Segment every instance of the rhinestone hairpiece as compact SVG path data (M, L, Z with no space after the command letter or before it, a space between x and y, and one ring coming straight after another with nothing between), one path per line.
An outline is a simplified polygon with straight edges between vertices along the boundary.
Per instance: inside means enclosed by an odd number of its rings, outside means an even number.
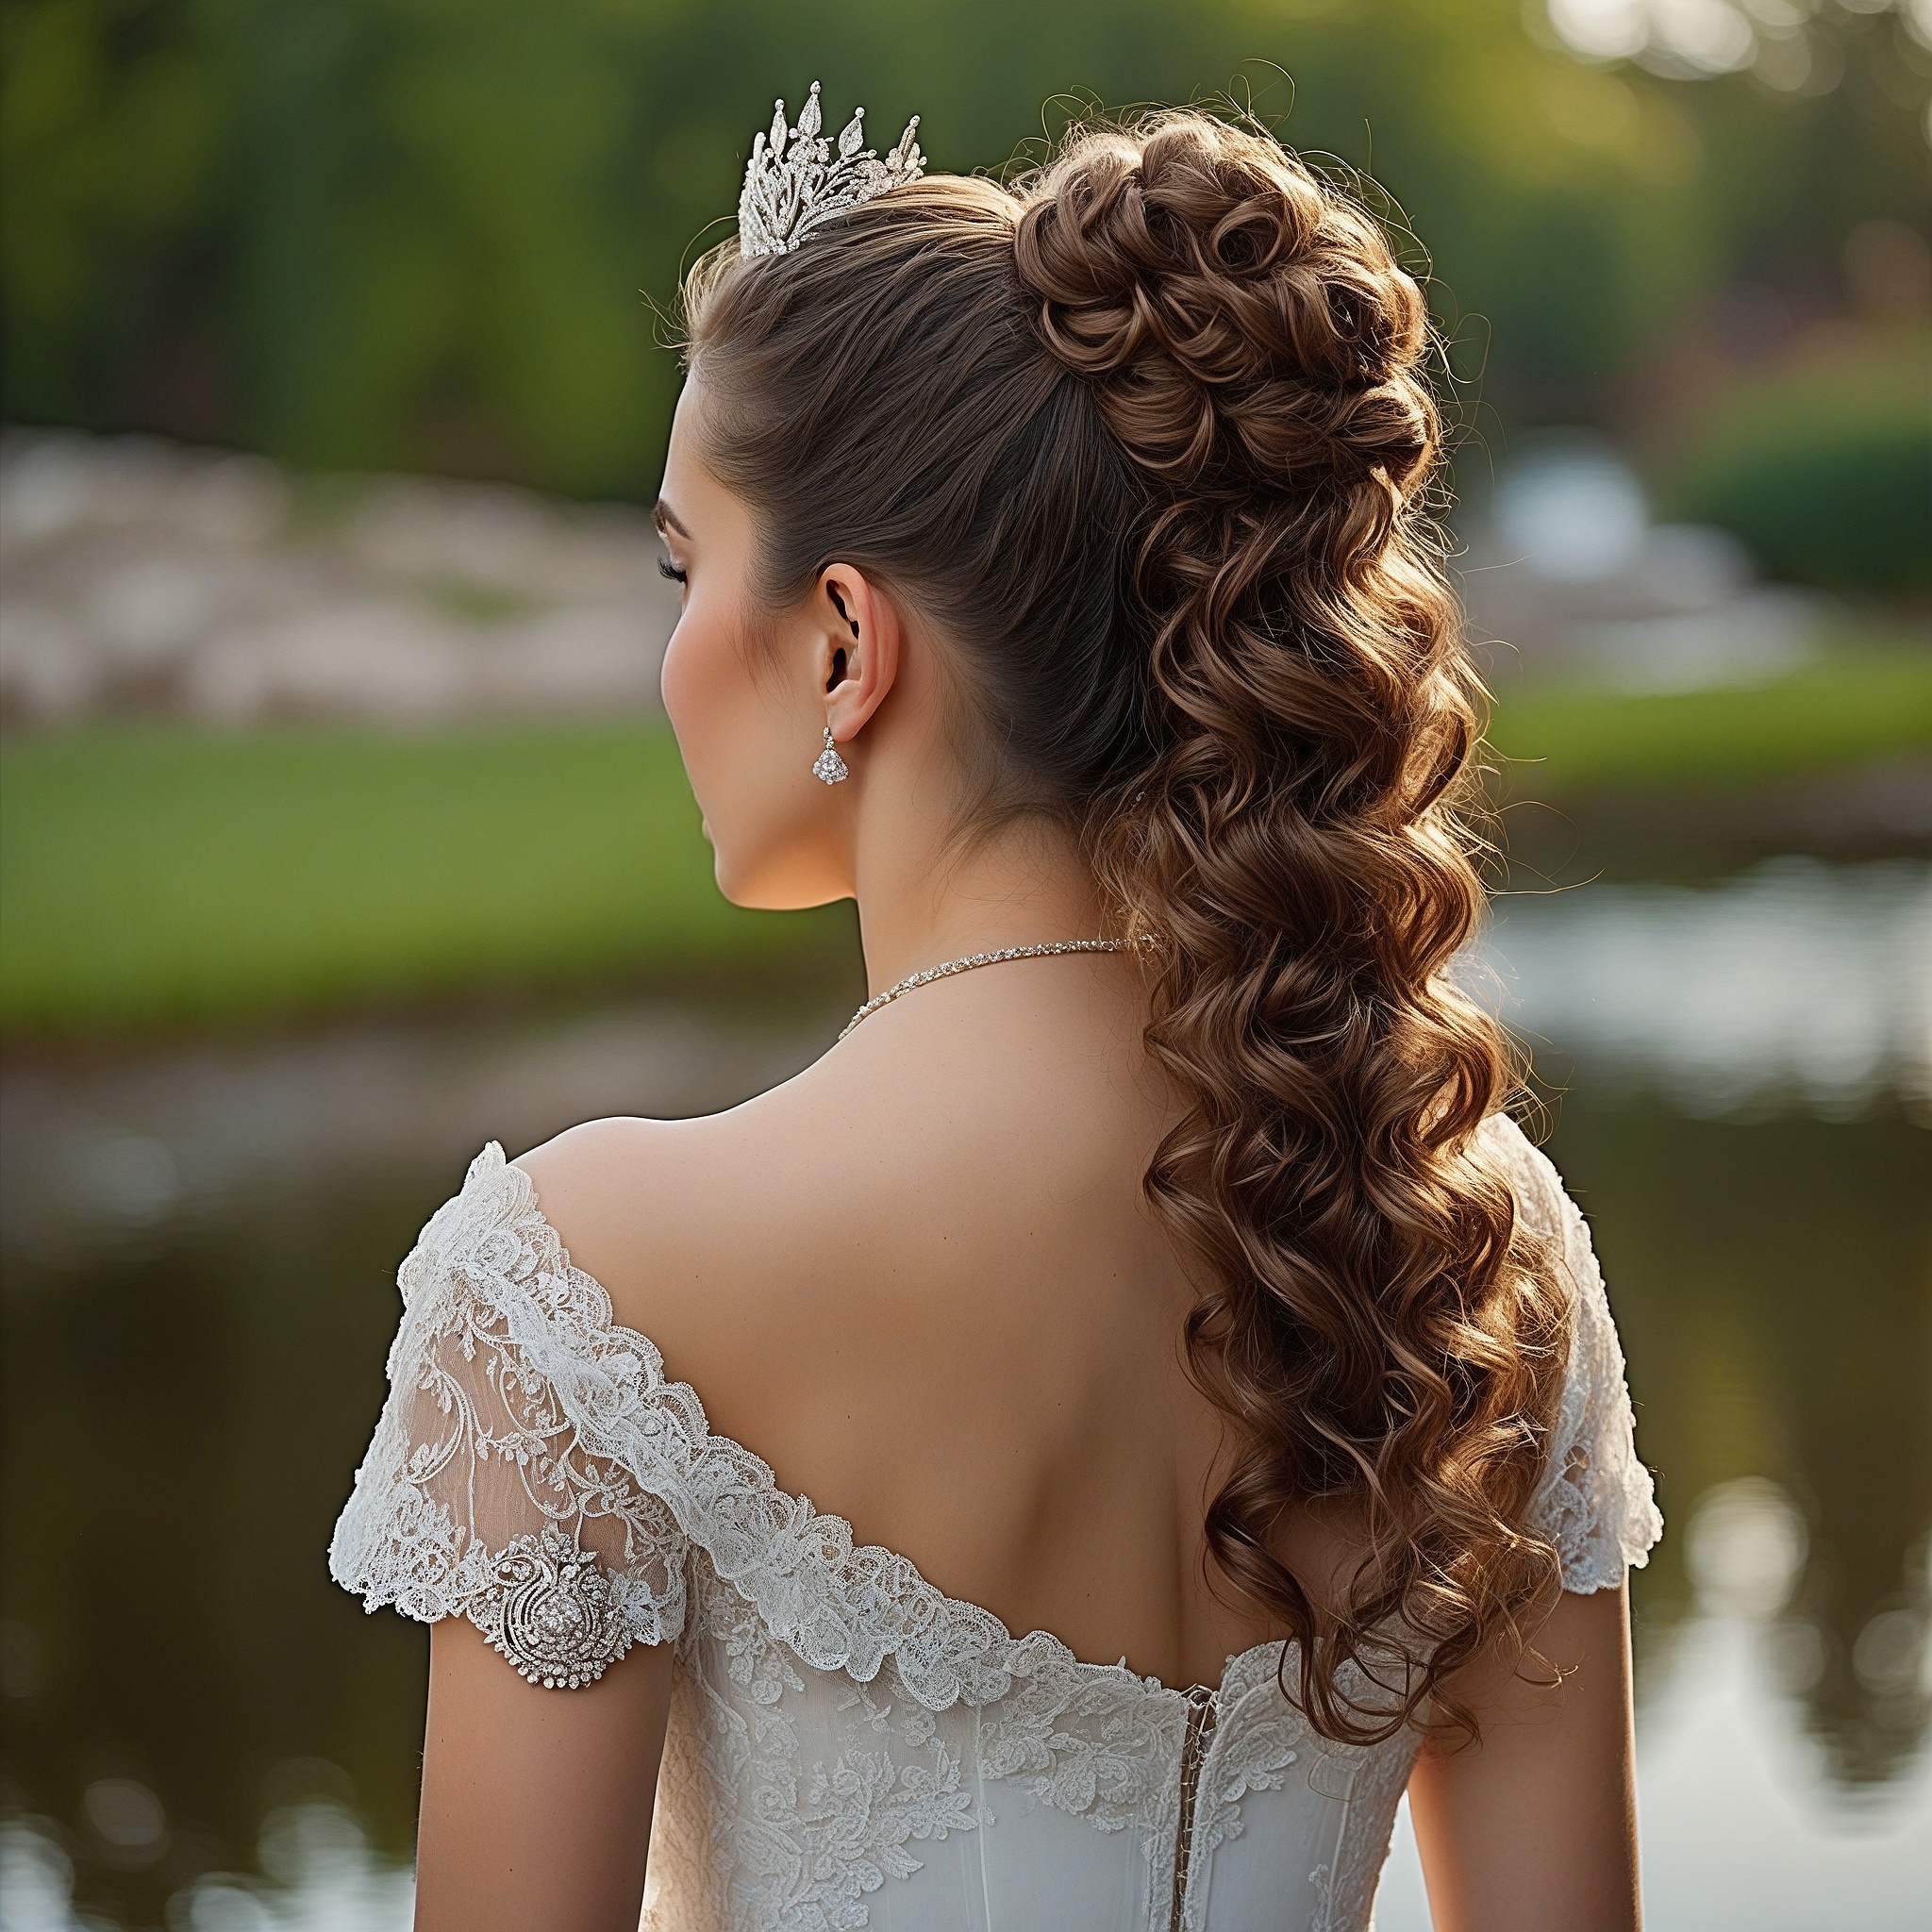
M861 150L864 108L858 108L838 138L836 156L821 130L820 83L814 81L796 127L788 130L784 100L777 100L771 130L757 135L739 205L739 228L741 255L754 257L794 251L806 235L832 215L872 199L891 188L922 177L924 158L915 138L920 117L912 116L895 147L881 160L873 150Z

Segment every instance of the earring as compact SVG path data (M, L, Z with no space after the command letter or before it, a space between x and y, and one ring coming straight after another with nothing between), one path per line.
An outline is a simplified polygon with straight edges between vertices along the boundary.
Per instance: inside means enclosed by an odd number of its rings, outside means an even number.
M831 727L827 726L824 732L824 746L811 766L812 774L829 787L849 777L849 769L836 748Z

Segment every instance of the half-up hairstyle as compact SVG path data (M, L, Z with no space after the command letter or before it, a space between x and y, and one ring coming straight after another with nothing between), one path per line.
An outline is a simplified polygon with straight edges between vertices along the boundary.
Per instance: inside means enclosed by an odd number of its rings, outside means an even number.
M1148 1046L1183 1102L1144 1183L1197 1283L1185 1338L1193 1377L1232 1424L1238 1451L1207 1512L1208 1545L1223 1579L1285 1636L1291 1693L1324 1736L1368 1742L1429 1711L1466 1724L1446 1680L1498 1639L1520 1641L1560 1587L1554 1550L1524 1526L1564 1363L1568 1313L1550 1263L1476 1131L1512 1089L1505 1037L1446 975L1484 904L1466 821L1480 697L1423 497L1442 436L1424 370L1430 341L1424 299L1372 216L1267 135L1187 110L1074 133L1050 166L1015 184L933 176L844 213L797 253L742 261L729 243L698 265L685 288L690 362L707 382L699 432L706 462L754 508L765 596L788 603L837 559L874 573L918 607L947 642L971 823L1044 813L1077 831L1123 933L1151 936ZM1301 1507L1341 1512L1358 1557L1336 1602L1319 1603L1277 1552L1280 1523Z

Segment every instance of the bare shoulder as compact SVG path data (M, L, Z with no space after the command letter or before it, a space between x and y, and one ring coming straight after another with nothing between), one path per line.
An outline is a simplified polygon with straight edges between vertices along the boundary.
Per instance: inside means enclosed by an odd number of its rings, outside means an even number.
M675 1324L692 1301L712 1320L748 1305L768 1321L795 1306L810 1256L879 1235L879 1208L919 1161L908 1143L915 1124L895 1118L890 1082L866 1091L851 1055L828 1056L789 1082L723 1113L685 1119L608 1118L581 1124L520 1157L544 1213L578 1264L610 1291L621 1319ZM862 1273L847 1267L839 1278L857 1285ZM821 1317L831 1312L822 1295L811 1297Z
M522 1156L517 1162L534 1183L539 1205L577 1267L590 1274L610 1295L615 1320L648 1336L664 1356L669 1374L696 1387L708 1405L729 1396L732 1383L756 1379L763 1346L785 1313L784 1273L776 1233L788 1216L780 1196L797 1184L794 1160L773 1164L755 1118L739 1110L692 1120L610 1118L582 1124Z
M669 1259L703 1224L692 1185L704 1169L704 1151L690 1121L614 1116L579 1124L517 1158L515 1164L530 1176L544 1216L562 1238L574 1262L610 1288L607 1275L622 1277L632 1251L650 1249Z
M972 983L930 989L925 1006L891 1009L792 1079L726 1112L687 1120L605 1119L575 1127L518 1159L573 1257L625 1305L667 1308L688 1292L756 1302L768 1315L803 1301L816 1318L835 1311L817 1257L834 1257L836 1274L859 1303L908 1256L931 1250L958 1221L1033 1220L1037 1195L1067 1201L1111 1176L1131 1195L1163 1123L1134 1082L1139 1052L1109 1051L1060 961L1058 1012L1029 1010L1018 1028Z
M949 1138L931 1108L907 1117L898 1082L880 1071L877 1055L835 1052L783 1085L723 1113L679 1121L616 1117L584 1124L519 1158L543 1212L577 1265L609 1293L617 1321L648 1336L663 1355L668 1373L696 1389L714 1424L774 1461L803 1391L848 1391L880 1361L881 1298L898 1288L891 1326L903 1333L919 1325L919 1287L930 1274L909 1264L924 1236L945 1237L933 1224L934 1149Z
M609 1292L617 1320L651 1337L672 1375L695 1387L715 1426L756 1448L785 1474L785 1444L852 1427L858 1439L874 1439L884 1406L916 1399L939 1363L958 1379L1024 1324L1040 1334L1039 1284L1090 1281L1105 1293L1150 1265L1138 1181L1161 1126L1079 1010L1079 989L1063 974L1045 997L1062 1012L1033 1013L1017 1028L991 997L1019 988L935 987L924 1008L891 1008L795 1078L727 1112L688 1121L609 1119L576 1127L519 1159L572 1258ZM1062 1302L1072 1337L1078 1288Z

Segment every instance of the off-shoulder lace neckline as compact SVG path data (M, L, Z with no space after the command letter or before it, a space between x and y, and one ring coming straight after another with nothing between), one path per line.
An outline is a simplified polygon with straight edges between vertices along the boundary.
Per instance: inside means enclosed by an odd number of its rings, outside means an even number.
M838 1594L854 1569L877 1581L888 1579L905 1628L922 1631L921 1649L955 1649L935 1625L949 1626L958 1647L1001 1679L1011 1676L1013 1660L1024 1651L1048 1650L1058 1667L1137 1684L1148 1693L1175 1698L1224 1693L1234 1683L1249 1689L1256 1660L1279 1654L1291 1640L1269 1639L1227 1657L1219 1684L1174 1687L1121 1660L1108 1664L1081 1658L1055 1633L1040 1629L1017 1638L994 1610L943 1591L909 1558L883 1545L858 1543L850 1521L781 1486L770 1465L746 1445L711 1428L701 1398L691 1384L667 1377L661 1352L646 1334L617 1320L609 1293L596 1278L572 1262L567 1246L543 1211L535 1183L492 1140L472 1164L458 1203L477 1189L494 1192L515 1236L529 1251L528 1274L566 1284L570 1295L590 1306L575 1308L573 1325L589 1328L604 1369L631 1357L637 1365L633 1396L661 1402L675 1415L693 1459L720 1456L729 1460L733 1478L787 1518L787 1542L820 1567L823 1582ZM686 1524L686 1532L717 1557L702 1524ZM935 1703L914 1681L907 1687L929 1708ZM868 1607L869 1620L877 1621L876 1603ZM843 1666L864 1679L874 1674Z
M1019 1675L1075 1673L1169 1699L1199 1695L1211 1687L1177 1689L1120 1663L1087 1662L1049 1631L1016 1638L993 1610L939 1590L909 1558L880 1545L858 1545L849 1522L780 1487L772 1467L746 1446L712 1430L695 1390L665 1376L661 1353L648 1336L617 1321L608 1291L575 1264L541 1208L534 1181L491 1141L472 1164L461 1191L431 1222L402 1274L406 1300L441 1292L432 1284L460 1278L568 1412L580 1448L625 1471L671 1512L680 1529L803 1663L868 1683L891 1661L903 1690L931 1711L1002 1698ZM1656 1541L1657 1516L1634 1452L1621 1353L1583 1221L1550 1165L1505 1114L1486 1123L1518 1193L1519 1210L1560 1244L1573 1297L1572 1359L1532 1514L1557 1544L1566 1589L1589 1591L1613 1585ZM1228 1657L1216 1692L1224 1700L1238 1680L1243 1693L1288 1661L1285 1639L1272 1639ZM1594 1393L1606 1433L1615 1441L1584 1442Z

